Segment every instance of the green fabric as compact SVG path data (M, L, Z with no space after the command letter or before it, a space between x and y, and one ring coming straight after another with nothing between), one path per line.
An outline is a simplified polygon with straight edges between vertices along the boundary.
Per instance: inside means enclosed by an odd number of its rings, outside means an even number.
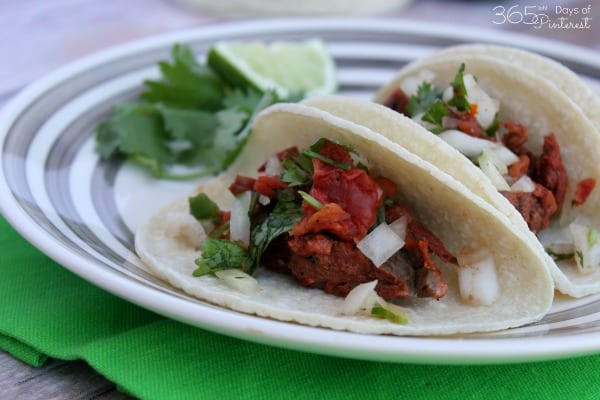
M0 346L22 360L36 366L42 364L46 356L69 360L82 358L123 390L143 399L358 399L430 398L441 399L503 399L516 397L534 399L563 398L596 399L600 390L600 355L556 361L493 366L433 366L384 363L352 360L298 352L251 343L209 332L169 320L121 300L82 280L59 266L26 242L0 217L0 303Z

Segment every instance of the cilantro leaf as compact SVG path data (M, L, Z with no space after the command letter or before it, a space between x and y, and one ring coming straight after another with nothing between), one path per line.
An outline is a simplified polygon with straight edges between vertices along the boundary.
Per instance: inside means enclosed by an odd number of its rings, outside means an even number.
M322 203L318 200L308 193L300 190L298 193L305 202L316 210L320 210L324 207Z
M155 159L158 165L170 162L172 158L168 147L165 143L168 137L163 128L159 113L152 107L134 104L116 107L114 119L101 123L98 127L96 134L97 141L96 150L103 159L108 158L118 152L126 153L138 157Z
M443 131L443 127L442 120L443 122L443 117L449 115L449 111L446 105L442 100L439 100L433 104L427 112L423 115L422 120L431 123L436 126L430 130L435 133L439 133Z
M233 109L226 109L215 113L218 124L214 135L214 139L210 146L204 146L197 149L198 158L202 160L204 166L208 169L216 172L225 169L225 162L232 152L236 150L239 144L238 134L243 128L248 120L248 115L244 112Z
M210 220L214 222L218 222L220 218L219 208L217 204L212 201L205 193L200 193L192 197L188 198L188 201L190 209L190 213L198 220Z
M443 90L435 86L428 82L424 82L417 88L417 94L410 97L409 102L406 107L408 114L408 116L413 117L416 115L427 112L432 106L442 98Z
M185 108L199 108L211 111L215 111L221 108L226 86L210 69L198 63L189 47L177 44L172 49L172 63L164 61L159 63L159 67L162 77L158 80L145 80L146 89L141 95L142 99L152 103L160 103L170 106Z
M255 106L242 129L235 137L235 143L227 142L228 144L229 151L222 160L221 169L226 169L234 161L246 142L251 132L251 128L255 118L262 110L277 102L277 97L274 91L266 91ZM218 141L216 143L224 143Z
M552 257L554 261L559 261L571 259L575 256L575 252L563 253L559 253L554 251L550 248L546 248L545 251Z
M291 190L283 190L278 193L278 200L273 210L263 221L259 223L252 229L250 239L250 253L252 261L251 268L244 272L253 273L257 267L262 255L272 241L277 237L291 230L296 223L302 218L304 214L301 208L301 204L297 201L295 196Z
M223 100L223 105L227 108L231 108L238 109L250 115L259 104L263 98L263 94L253 89L244 90L237 88L228 92L226 96Z
M458 71L452 84L451 85L453 89L453 95L452 100L448 101L448 105L455 107L458 111L470 111L470 105L467 99L467 90L464 83L464 75L465 65L466 64L462 63Z
M487 137L494 137L500 126L499 120L498 118L498 114L497 112L492 123L485 131Z
M203 243L201 247L201 256L195 262L198 268L192 274L197 277L212 273L226 269L240 269L246 272L252 263L249 253L235 243L228 240L221 239L207 238Z
M282 170L280 175L281 179L291 187L298 186L308 186L312 183L313 167L310 157L304 155L300 155L296 157L284 159L281 164Z
M181 109L159 106L157 108L163 119L165 128L170 134L173 139L188 140L195 145L202 146L209 145L212 141L215 129L218 125L217 117L212 113L201 110Z
M397 324L408 324L408 319L404 315L394 312L384 307L376 302L371 311L371 315L384 319Z

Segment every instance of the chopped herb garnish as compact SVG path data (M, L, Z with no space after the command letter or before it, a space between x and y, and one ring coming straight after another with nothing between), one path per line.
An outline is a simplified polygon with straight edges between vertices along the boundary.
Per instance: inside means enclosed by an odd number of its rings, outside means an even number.
M598 233L597 229L593 228L590 228L588 232L587 239L588 243L588 247L592 247L597 243L598 237Z
M408 319L403 315L395 313L388 309L383 307L379 303L375 303L371 311L371 315L378 316L376 317L382 318L394 323L403 325L407 323Z
M429 110L423 115L422 120L434 124L436 128L429 129L434 133L439 133L443 131L443 117L449 115L449 111L446 105L442 100L438 100L437 102L433 104Z
M315 158L327 164L340 168L344 170L348 170L353 169L351 165L339 162L336 161L328 157L322 155L310 149L308 149L303 151L303 154L312 158Z
M470 105L467 99L467 90L464 83L464 75L465 65L466 64L462 63L458 71L452 84L451 85L453 89L453 95L452 100L448 101L448 105L455 107L458 111L470 111Z
M417 94L410 97L409 102L406 107L406 109L408 116L413 117L416 115L428 112L432 106L442 98L443 91L437 87L428 82L424 82L417 88Z
M291 230L296 223L303 217L304 213L292 190L279 190L277 202L273 210L263 221L259 223L252 229L250 239L250 253L252 262L249 270L244 271L252 275L258 265L261 257L268 246L276 237Z
M584 256L582 251L581 250L577 250L575 253L579 261L579 263L582 267L584 264Z
M218 222L220 218L220 213L218 205L214 202L204 193L200 193L195 196L188 199L190 209L190 213L199 221L208 219L214 222Z
M301 155L297 157L289 158L284 159L281 164L282 170L280 175L281 179L291 187L298 186L309 186L312 181L313 168L311 158Z
M218 205L211 200L205 193L200 193L195 196L188 198L188 202L191 215L195 217L201 224L205 232L207 232L209 237L216 239L226 237L229 232L230 226L229 221L219 224L221 221L221 215Z
M323 204L315 198L309 194L303 191L298 191L298 193L308 204L314 208L314 209L319 210L323 208Z
M547 254L551 256L555 261L559 261L571 259L574 257L575 253L571 252L572 253L559 253L554 251L550 248L546 248L545 250Z
M499 128L500 125L498 117L498 113L497 112L492 123L485 131L487 137L494 137Z
M244 249L232 241L220 239L207 238L203 243L200 249L202 253L200 258L196 259L195 262L198 268L193 273L194 276L202 276L208 274L212 274L218 271L228 269L240 269L246 273L251 269L252 261L248 252Z

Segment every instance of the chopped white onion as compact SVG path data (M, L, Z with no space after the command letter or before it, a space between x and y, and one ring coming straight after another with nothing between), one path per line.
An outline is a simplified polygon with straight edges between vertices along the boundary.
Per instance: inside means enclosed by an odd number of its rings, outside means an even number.
M503 164L510 165L518 161L519 157L502 144L481 138L474 137L456 129L449 129L442 132L438 136L444 141L464 155L469 158L475 158L481 155L485 149L489 149L493 151Z
M454 94L454 89L452 86L448 86L444 91L442 96L442 100L447 103L448 102L453 98Z
M545 248L548 252L548 250L557 255L562 255L573 254L575 250L573 242L556 242L545 246Z
M442 126L444 130L448 130L457 128L459 121L457 118L447 116L443 116L445 117L442 117Z
M340 313L344 315L355 315L380 316L393 322L403 324L407 323L411 312L409 309L387 302L376 293L375 288L377 284L377 280L365 283L357 286L351 290L340 307ZM385 309L387 315L383 316L380 312L375 312L375 306Z
M357 248L368 258L372 261L375 266L379 267L399 250L403 247L405 243L404 239L394 232L387 223L383 222L374 229L357 243Z
M426 82L432 82L436 75L431 71L426 69L422 69L416 76L411 76L406 78L400 83L400 87L402 90L408 97L417 95L418 90L419 86Z
M493 146L490 147L493 151L504 164L508 166L518 161L519 161L519 157L509 149L505 146L499 143L493 143Z
M573 240L576 264L579 272L584 273L590 273L600 266L600 245L599 234L596 229L577 223L571 223L569 227Z
M467 157L472 158L477 157L486 149L494 147L494 142L484 139L471 136L461 131L452 129L441 132L438 136L451 146Z
M273 176L279 176L281 172L281 163L277 155L271 155L267 160L265 166L265 171L264 169L265 174Z
M377 284L377 280L361 284L352 289L345 298L340 308L340 312L345 315L353 315L363 311L370 311L373 307L379 296L375 293L375 288Z
M262 205L265 206L269 204L270 204L271 200L269 197L261 194L258 198L258 202Z
M502 174L506 169L506 165L501 162L497 157L494 152L490 151L484 151L480 157L478 157L478 161L479 167L490 180L495 187L499 190L503 190L507 191L511 189Z
M493 303L499 295L500 289L495 264L493 257L489 251L484 249L467 252L458 255L459 267L457 268L458 274L459 291L462 299L467 302L479 305L489 305Z
M403 240L405 240L407 227L407 223L408 219L406 216L402 216L391 223L389 225L390 229L395 233Z
M535 189L535 185L531 178L526 175L524 175L521 177L515 182L510 186L510 191L515 192L523 192L530 193L534 191Z
M489 162L497 169L500 174L504 175L508 173L508 167L498 155L492 148L489 148L484 150L478 158L479 163L482 159Z
M231 241L241 241L242 243L249 244L250 238L250 224L249 209L252 195L251 191L246 191L235 198L232 204L230 219L230 237Z
M482 127L485 129L489 128L494 122L495 117L499 110L499 102L493 99L484 91L471 74L465 74L463 78L464 83L467 93L467 101L471 104L477 104L477 111L475 117Z
M261 290L260 286L258 282L255 278L239 269L226 269L215 272L215 275L223 282L228 286L242 293L250 295L257 294Z

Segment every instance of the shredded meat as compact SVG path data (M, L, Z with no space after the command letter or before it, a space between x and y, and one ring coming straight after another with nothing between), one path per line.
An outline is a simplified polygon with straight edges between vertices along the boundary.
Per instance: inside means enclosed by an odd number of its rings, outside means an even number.
M282 272L288 271L303 285L322 289L328 293L345 297L356 285L377 279L379 282L375 290L383 299L405 298L410 295L412 286L418 296L439 299L446 294L448 288L438 267L432 259L430 254L435 254L446 262L457 264L456 258L448 251L440 240L420 223L413 216L404 206L392 206L389 216L408 215L406 243L398 255L408 262L414 270L414 281L407 281L383 266L378 268L358 249L352 241L343 240L328 233L309 233L298 236L284 235L285 239L280 239L272 243L263 256L262 263L269 268Z
M313 159L313 184L309 194L325 206L322 210L316 211L313 206L303 203L303 209L306 215L293 230L292 234L298 236L307 233L314 233L324 231L328 231L345 240L351 240L356 243L365 236L372 225L376 222L377 210L381 202L381 196L379 192L377 183L364 170L354 167L346 170L331 165L317 159ZM354 164L348 149L328 141L319 153L335 161L350 166Z
M400 256L403 265L407 265L411 273L400 276L391 265L376 266L356 247L356 243L365 236L377 221L378 209L384 204L383 199L393 199L397 194L398 188L392 181L379 177L373 178L363 170L354 167L349 151L342 146L327 142L319 153L336 162L346 164L351 168L341 168L313 158L313 184L309 193L324 206L318 210L304 202L302 207L305 215L290 231L274 240L260 260L266 267L293 275L302 285L321 289L330 294L345 296L355 287L366 282L377 280L376 292L386 300L404 298L413 295L438 299L446 294L447 286L439 269L432 258L433 253L446 263L457 264L456 258L447 250L439 239L415 218L407 208L394 201L385 205L385 219L389 223L403 216L407 216L407 231L404 248L393 257L397 260Z
M396 88L386 100L383 105L405 115L408 115L406 108L410 100L408 96L399 88Z
M287 184L278 177L269 175L260 175L254 183L253 190L261 194L270 198L276 197L278 190L286 188Z
M447 293L448 287L444 281L441 272L438 267L433 261L430 256L430 243L426 240L420 240L416 243L416 247L410 247L406 246L401 252L411 265L418 266L415 268L416 278L414 284L417 295L421 297L431 297L436 299L440 299Z
M505 146L514 153L520 156L525 155L531 158L531 153L525 146L528 140L527 127L514 121L508 121L503 124L507 131L502 137L502 141Z
M535 183L535 190L532 192L522 192L500 191L513 205L520 213L523 217L532 231L537 232L549 226L551 217L558 209L553 193L538 183Z
M298 223L294 227L290 232L292 236L301 236L308 233L329 232L344 240L352 241L357 235L356 225L349 214L336 203L327 203L319 210L312 213L304 218Z
M249 190L252 190L256 181L254 178L247 177L238 175L233 182L229 187L230 192L235 196L236 196Z
M406 298L409 294L409 287L401 278L383 268L378 268L365 256L356 247L353 243L329 238L321 234L311 234L298 237L293 237L287 242L293 254L289 261L290 272L303 285L322 289L328 293L340 296L345 296L355 287L362 283L378 279L376 290L381 297L387 300L395 298Z
M516 162L510 165L508 169L508 174L513 178L517 179L527 174L530 168L530 157L524 154L519 156L519 161Z
M573 206L579 206L585 203L585 202L591 193L594 189L596 185L596 180L592 178L587 178L578 182L576 188L575 195L573 201Z
M423 225L420 221L416 219L412 212L407 208L398 203L395 203L386 210L386 222L390 223L403 216L407 216L407 228L405 240L405 248L417 248L420 241L424 241L428 243L428 247L430 252L436 255L443 261L450 264L458 265L456 257L450 252L446 248L440 239Z
M536 182L542 185L553 193L556 203L558 209L560 209L564 201L568 182L568 176L561 157L559 145L554 134L550 134L544 137L543 152L536 162L532 178Z
M417 295L424 297L432 297L436 299L443 297L446 293L448 288L443 279L442 274L438 267L431 258L430 254L435 254L443 261L450 264L458 265L456 257L448 251L439 238L438 238L415 218L411 211L400 204L396 203L386 210L386 222L390 223L403 216L407 216L407 228L405 240L405 245L401 251L402 254L414 268L416 273L416 278L414 283Z
M524 192L501 192L517 209L526 221L533 232L537 232L549 226L552 215L558 211L564 202L568 181L568 177L560 153L560 148L554 134L550 134L544 137L543 151L540 157L536 160L532 153L525 147L528 140L527 130L524 125L509 120L504 125L507 130L502 139L503 143L512 151L519 156L519 161L509 166L509 175L516 179L525 174L529 175L535 184L535 189L532 193Z

